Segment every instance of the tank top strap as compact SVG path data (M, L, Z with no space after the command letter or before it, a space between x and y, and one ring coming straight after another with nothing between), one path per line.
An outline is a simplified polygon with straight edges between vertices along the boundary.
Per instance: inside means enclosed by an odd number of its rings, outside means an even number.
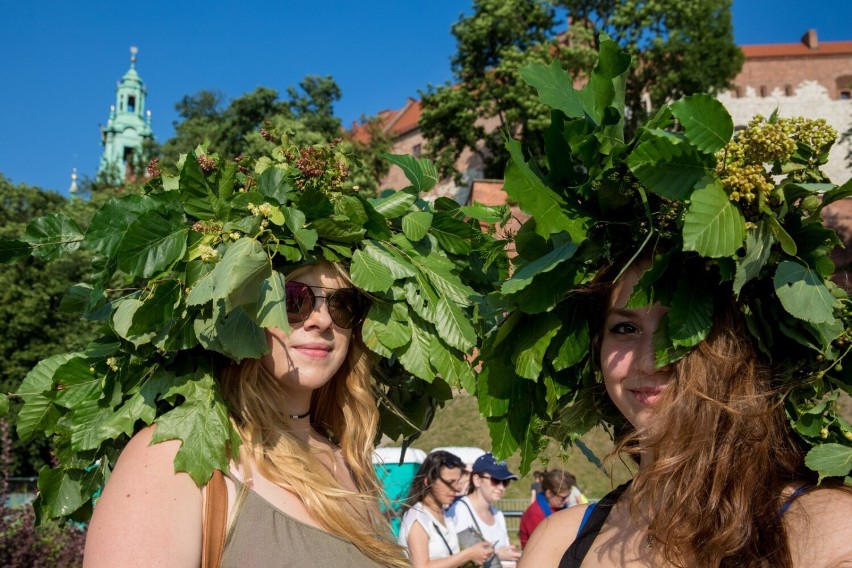
M569 546L559 563L559 568L579 568L582 562L600 531L613 507L625 490L629 487L632 480L621 485L609 493L596 504L591 512L587 511L582 523L581 528L573 543Z

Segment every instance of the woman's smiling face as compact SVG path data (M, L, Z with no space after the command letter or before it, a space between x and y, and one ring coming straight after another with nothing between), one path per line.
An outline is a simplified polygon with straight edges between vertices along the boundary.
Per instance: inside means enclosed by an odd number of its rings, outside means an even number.
M627 308L626 304L635 285L639 280L648 263L628 269L615 284L612 289L605 316L601 347L601 368L607 392L616 406L634 427L639 428L646 425L651 406L659 401L671 378L671 366L666 366L658 369L656 365L653 335L667 309L656 304L639 308Z

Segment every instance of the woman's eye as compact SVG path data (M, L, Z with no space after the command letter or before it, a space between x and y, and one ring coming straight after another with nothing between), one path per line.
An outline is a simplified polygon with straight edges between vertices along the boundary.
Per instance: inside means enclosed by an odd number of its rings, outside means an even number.
M639 329L633 324L628 322L619 322L610 327L610 332L617 334L630 334L639 333Z

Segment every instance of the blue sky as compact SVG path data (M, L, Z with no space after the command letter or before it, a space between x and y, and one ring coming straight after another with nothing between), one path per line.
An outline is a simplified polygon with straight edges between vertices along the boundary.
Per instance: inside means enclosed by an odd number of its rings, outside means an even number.
M347 126L359 117L402 106L408 97L418 97L418 90L452 79L449 60L456 46L449 27L471 8L471 0L258 1L239 4L217 0L202 2L109 2L102 0L48 0L24 2L4 1L0 25L0 172L9 180L67 193L73 166L83 175L94 176L101 152L98 125L107 121L116 82L129 67L129 46L139 47L137 69L148 89L147 108L152 111L154 136L162 142L172 136L176 101L201 89L214 89L233 99L262 85L283 92L307 75L332 75L344 93L335 110ZM848 0L734 0L735 40L741 44L796 42L808 28L816 28L822 41L852 40L852 3Z

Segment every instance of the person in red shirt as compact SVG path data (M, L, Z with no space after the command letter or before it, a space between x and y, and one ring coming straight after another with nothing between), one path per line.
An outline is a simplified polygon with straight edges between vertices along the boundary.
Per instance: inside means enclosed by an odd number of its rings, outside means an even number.
M537 493L536 498L527 508L521 517L519 529L519 536L522 548L525 546L530 536L539 523L554 512L576 503L569 503L572 493L572 489L576 484L576 480L573 475L560 469L555 469L544 472L541 484L541 492Z

